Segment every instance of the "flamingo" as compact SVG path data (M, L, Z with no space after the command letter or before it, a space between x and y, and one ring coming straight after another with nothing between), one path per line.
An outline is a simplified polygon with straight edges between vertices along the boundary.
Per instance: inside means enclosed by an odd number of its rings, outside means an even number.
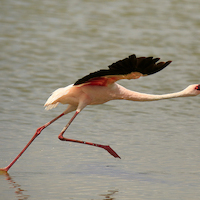
M107 102L111 100L120 100L143 101L152 101L173 98L182 97L195 96L200 94L200 84L194 84L189 86L183 90L179 92L172 93L160 95L157 95L141 93L129 90L118 84L115 82L121 79L137 79L143 76L154 74L168 66L172 61L162 62L158 62L161 58L145 57L138 57L134 54L126 58L118 61L107 67L110 69L104 69L91 73L76 81L75 83L65 87L55 90L45 103L44 107L48 110L56 107L59 103L64 104L69 104L65 111L55 118L37 129L35 133L31 139L24 148L10 164L6 167L0 169L2 171L8 171L34 140L41 132L44 129L57 120L61 117L73 111L75 111L73 116L62 130L58 136L61 141L65 141L79 143L93 146L102 148L106 150L113 156L116 158L121 158L111 147L107 145L103 145L85 141L79 140L70 139L63 136L63 135L72 122L81 111L88 105L93 105L102 104Z

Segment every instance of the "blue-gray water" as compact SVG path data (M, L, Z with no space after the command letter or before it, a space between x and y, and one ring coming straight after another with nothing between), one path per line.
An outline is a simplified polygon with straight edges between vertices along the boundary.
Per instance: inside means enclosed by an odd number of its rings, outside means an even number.
M68 85L85 75L101 68L105 68L112 63L134 53L138 56L156 56L161 57L163 61L172 60L172 64L162 71L155 75L131 81L125 80L118 82L127 88L141 92L159 94L178 91L193 83L200 83L200 69L199 65L200 51L200 1L188 0L139 0L108 0L104 1L78 0L47 0L43 1L33 0L2 0L0 8L0 144L0 167L6 167L31 138L37 128L58 115L67 107L63 105L48 112L43 109L44 102L55 89ZM57 139L59 133L73 114L65 116L42 132L29 148L7 174L0 174L0 200L27 199L32 200L45 199L52 200L56 199L119 200L144 200L148 199L157 200L195 200L200 198L200 136L199 129L200 107L200 97L192 97L144 103L121 101L113 101L103 105L89 106L78 116L69 129L66 135L73 138L110 145L121 156L122 160L113 158L104 150L84 145L62 142Z

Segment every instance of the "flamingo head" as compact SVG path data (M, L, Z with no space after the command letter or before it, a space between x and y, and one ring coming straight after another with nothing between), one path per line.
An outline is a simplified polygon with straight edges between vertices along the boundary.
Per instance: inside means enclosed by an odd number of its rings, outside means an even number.
M200 84L198 84L195 88L196 90L200 90Z
M200 84L192 84L194 85L190 85L185 89L183 91L185 95L183 96L196 96L200 94Z

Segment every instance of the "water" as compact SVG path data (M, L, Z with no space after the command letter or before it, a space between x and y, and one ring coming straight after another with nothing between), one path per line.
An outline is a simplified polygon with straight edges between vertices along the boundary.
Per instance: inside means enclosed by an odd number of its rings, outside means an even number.
M68 85L90 72L106 67L112 63L133 53L139 56L156 56L161 57L163 61L172 60L172 64L156 75L130 81L125 80L118 82L129 89L141 92L159 94L178 91L193 83L199 83L200 70L199 66L200 46L200 2L192 0L179 1L175 0L163 1L157 0L139 1L135 0L113 1L47 0L49 1L2 0L0 8L0 39L1 43L0 54L0 103L0 117L1 121L0 132L0 167L7 166L34 134L36 129L62 112L66 106L60 106L54 110L47 112L42 107L51 92L60 87ZM110 145L121 156L121 160L113 158L104 150L78 144L71 144L59 141L56 137L72 115L70 114L49 127L37 138L27 151L10 170L8 174L0 174L0 199L4 200L11 199L69 199L110 200L149 199L158 200L199 199L200 193L200 169L200 147L199 120L200 114L199 97L143 103L123 101L112 101L104 105L88 106L77 118L67 132L69 137Z

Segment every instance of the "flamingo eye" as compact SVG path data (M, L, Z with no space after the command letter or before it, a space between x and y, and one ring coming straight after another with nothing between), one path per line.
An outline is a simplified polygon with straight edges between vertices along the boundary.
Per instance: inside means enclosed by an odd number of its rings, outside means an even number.
M197 90L200 90L200 85L198 85L194 88Z

